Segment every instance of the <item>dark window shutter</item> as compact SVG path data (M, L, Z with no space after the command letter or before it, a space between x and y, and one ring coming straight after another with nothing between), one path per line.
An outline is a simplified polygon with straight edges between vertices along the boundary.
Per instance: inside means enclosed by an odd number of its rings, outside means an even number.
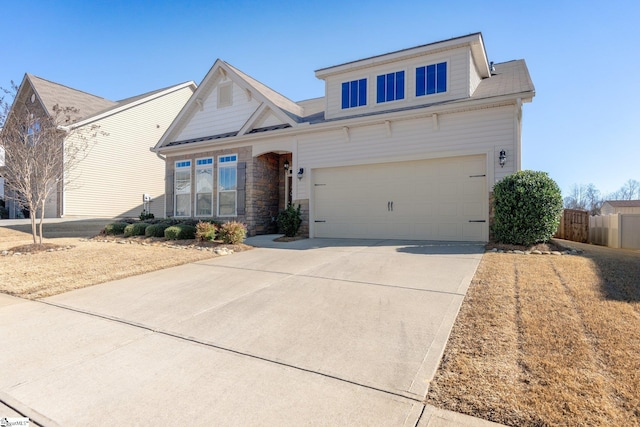
M245 215L246 213L246 162L238 162L237 167L237 215Z
M170 170L166 172L165 181L165 190L166 196L165 200L166 208L166 216L170 217L174 216L174 171Z

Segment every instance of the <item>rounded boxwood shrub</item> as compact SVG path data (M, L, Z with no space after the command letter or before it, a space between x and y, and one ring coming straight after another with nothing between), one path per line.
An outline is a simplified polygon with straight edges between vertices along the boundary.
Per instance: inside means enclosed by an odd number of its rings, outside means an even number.
M178 224L169 227L164 230L164 237L169 240L178 240L195 239L196 227L191 225L183 224Z
M155 224L152 224L145 228L145 237L156 237L160 238L164 237L164 235L165 229L169 227L169 224L163 223L159 223Z
M526 170L517 172L504 178L494 186L494 218L493 229L495 240L504 243L528 246L537 243L548 241L556 231L559 224L563 206L563 202L561 192L556 182L550 178L546 172L532 171Z
M236 221L233 221L222 224L218 234L220 239L227 244L235 244L242 243L246 236L247 232L246 225Z
M143 223L133 223L128 225L127 225L124 230L124 237L136 236L140 236L145 235L145 232L146 228L151 224Z
M123 234L125 229L129 224L125 222L116 222L108 224L107 224L104 229L104 234L109 235L116 235Z

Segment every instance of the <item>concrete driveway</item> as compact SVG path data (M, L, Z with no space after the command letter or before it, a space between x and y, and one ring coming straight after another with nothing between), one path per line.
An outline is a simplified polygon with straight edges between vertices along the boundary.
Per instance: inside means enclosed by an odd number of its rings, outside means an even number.
M193 425L467 425L484 422L422 405L465 293L483 252L481 244L399 241L307 239L289 243L273 243L273 236L250 239L257 249L99 285L34 302L0 295L0 326L3 350L0 354L0 418L4 405L46 425L99 425L106 424L153 425L169 421Z

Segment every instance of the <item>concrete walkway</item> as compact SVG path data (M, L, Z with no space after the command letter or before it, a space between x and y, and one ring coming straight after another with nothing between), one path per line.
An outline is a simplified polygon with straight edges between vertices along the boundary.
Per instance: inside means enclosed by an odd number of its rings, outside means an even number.
M436 242L308 239L287 243L274 243L273 236L249 239L258 249L107 283L34 302L0 295L0 328L4 350L0 355L0 418L3 405L44 425L156 425L172 421L194 425L353 425L442 426L491 425L484 421L426 406L422 402L435 372L460 305L483 252L482 245Z

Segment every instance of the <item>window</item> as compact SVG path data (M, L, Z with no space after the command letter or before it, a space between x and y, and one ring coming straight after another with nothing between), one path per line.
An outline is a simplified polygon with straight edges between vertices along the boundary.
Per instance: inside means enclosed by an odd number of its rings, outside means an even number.
M219 156L218 161L218 216L237 216L237 155L233 154L234 155Z
M342 83L342 109L357 107L366 105L367 95L367 79L354 80Z
M175 190L175 216L182 217L187 217L191 215L191 204L190 200L191 196L191 160L179 161L175 163L175 173L174 178Z
M447 88L447 62L441 62L443 63L434 64L423 67L416 68L416 96L420 96L438 93L446 92Z
M398 71L400 72L395 72L377 76L377 102L380 103L391 101L404 99L404 93L405 71Z
M195 204L196 216L213 216L213 158L196 159L196 197Z
M218 98L217 102L218 108L230 106L233 104L233 82L223 83L218 86Z

